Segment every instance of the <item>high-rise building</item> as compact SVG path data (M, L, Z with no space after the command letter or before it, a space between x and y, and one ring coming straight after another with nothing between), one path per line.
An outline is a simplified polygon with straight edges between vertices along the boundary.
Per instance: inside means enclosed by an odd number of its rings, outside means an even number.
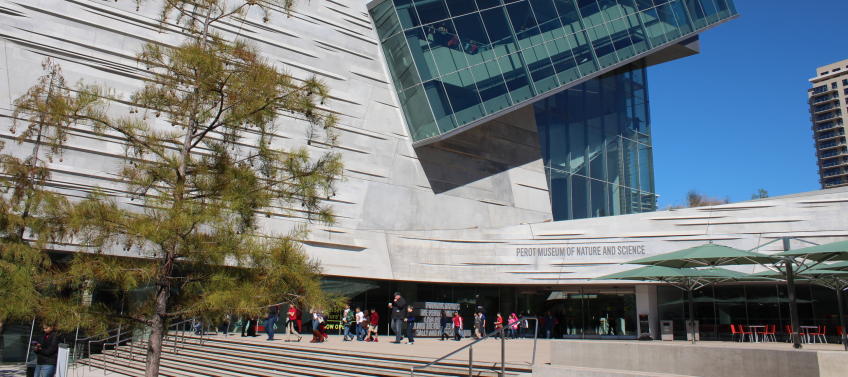
M814 142L817 155L821 187L830 188L848 185L848 145L846 145L846 123L848 123L848 60L844 60L817 68L815 77L809 79L812 85L808 92Z

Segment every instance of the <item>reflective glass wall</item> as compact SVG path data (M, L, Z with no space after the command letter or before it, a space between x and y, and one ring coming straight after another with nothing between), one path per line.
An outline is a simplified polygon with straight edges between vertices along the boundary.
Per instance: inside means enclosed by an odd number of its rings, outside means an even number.
M567 85L579 79L605 70L618 63L677 41L736 14L732 0L385 0L370 9L411 135L417 142L472 123L485 116L530 101L533 97Z
M656 198L654 187L649 108L646 71L641 63L636 63L591 80L535 103L535 115L544 164L546 170L554 220L562 220L646 212L656 210Z

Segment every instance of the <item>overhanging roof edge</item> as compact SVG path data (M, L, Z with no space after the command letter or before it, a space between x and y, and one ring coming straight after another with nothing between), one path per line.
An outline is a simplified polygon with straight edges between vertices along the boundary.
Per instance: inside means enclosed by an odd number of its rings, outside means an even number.
M667 45L657 50L649 50L595 72L563 86L538 95L483 117L465 125L453 129L444 133L413 142L412 144L414 148L420 147L435 143L449 138L474 128L482 124L500 117L516 110L533 104L539 101L596 78L620 68L659 53L668 49L691 43L699 40L700 34L705 31L732 20L738 18L740 14L737 14L715 23L694 31L694 35L688 35L680 37L667 43ZM387 0L373 0L370 4L376 4ZM670 60L658 62L661 63L665 62Z

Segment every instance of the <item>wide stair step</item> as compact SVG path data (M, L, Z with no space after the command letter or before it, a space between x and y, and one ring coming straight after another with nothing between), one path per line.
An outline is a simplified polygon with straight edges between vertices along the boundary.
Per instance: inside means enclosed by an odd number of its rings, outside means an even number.
M186 336L184 342L175 343L171 336L163 342L160 376L170 377L219 376L227 377L244 376L312 376L316 377L347 376L405 377L410 375L410 367L422 366L433 359L359 352L355 354L341 350L273 344L260 344L226 339ZM119 347L80 362L130 376L143 375L146 342L137 342L133 344ZM455 360L445 360L444 362L415 373L417 377L449 377L468 376L468 364ZM500 368L498 363L474 363L474 375L482 377L497 376ZM517 376L531 373L530 366L507 363L507 376Z

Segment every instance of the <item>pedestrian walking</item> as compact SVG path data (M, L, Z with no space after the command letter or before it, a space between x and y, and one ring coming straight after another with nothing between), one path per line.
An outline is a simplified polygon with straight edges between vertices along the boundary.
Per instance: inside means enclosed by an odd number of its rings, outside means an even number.
M268 314L264 325L265 327L265 331L268 337L267 338L268 341L273 341L275 333L275 327L279 312L279 305L271 305L268 310Z
M446 310L443 310L441 313L440 323L441 335L441 340L443 341L449 337L448 332L449 327L452 322L451 318Z
M475 339L479 339L482 338L482 329L481 331L482 324L482 320L481 313L478 311L474 313L474 321L473 325L474 331L474 335Z
M372 308L369 315L369 319L368 334L367 341L378 342L378 333L379 315L376 310ZM372 336L373 333L373 338Z
M498 336L503 337L504 335L503 327L504 321L502 316L500 312L499 311L496 315L496 319L494 324L495 328L497 331Z
M343 339L344 341L348 341L353 340L352 330L356 331L354 327L356 325L355 318L355 312L351 309L349 304L346 304L343 313L342 317Z
M404 320L406 323L406 336L409 344L414 344L414 327L416 319L414 313L414 309L412 305L407 306L407 312L406 317Z
M291 341L291 336L293 335L297 336L297 342L301 341L302 337L299 330L299 326L297 323L299 320L298 309L294 305L290 305L287 314L287 322L286 327L287 337L286 341Z
M358 306L355 310L355 325L356 339L359 341L364 341L368 325L368 320L364 314Z
M510 314L508 322L508 326L509 336L511 338L517 338L517 332L519 324L519 321L517 316L514 312Z
M458 312L454 312L453 318L454 332L454 339L455 341L459 341L462 339L463 335L462 333L463 329L463 320L461 316L460 316Z
M56 371L57 358L58 354L59 338L58 334L54 326L50 325L43 325L44 335L37 341L32 341L33 351L37 356L36 365L34 373L34 377L53 377Z
M392 343L400 343L403 338L403 324L406 313L406 309L407 305L406 301L399 292L395 292L393 296L393 301L387 305L391 310L391 327L395 334L395 341Z

